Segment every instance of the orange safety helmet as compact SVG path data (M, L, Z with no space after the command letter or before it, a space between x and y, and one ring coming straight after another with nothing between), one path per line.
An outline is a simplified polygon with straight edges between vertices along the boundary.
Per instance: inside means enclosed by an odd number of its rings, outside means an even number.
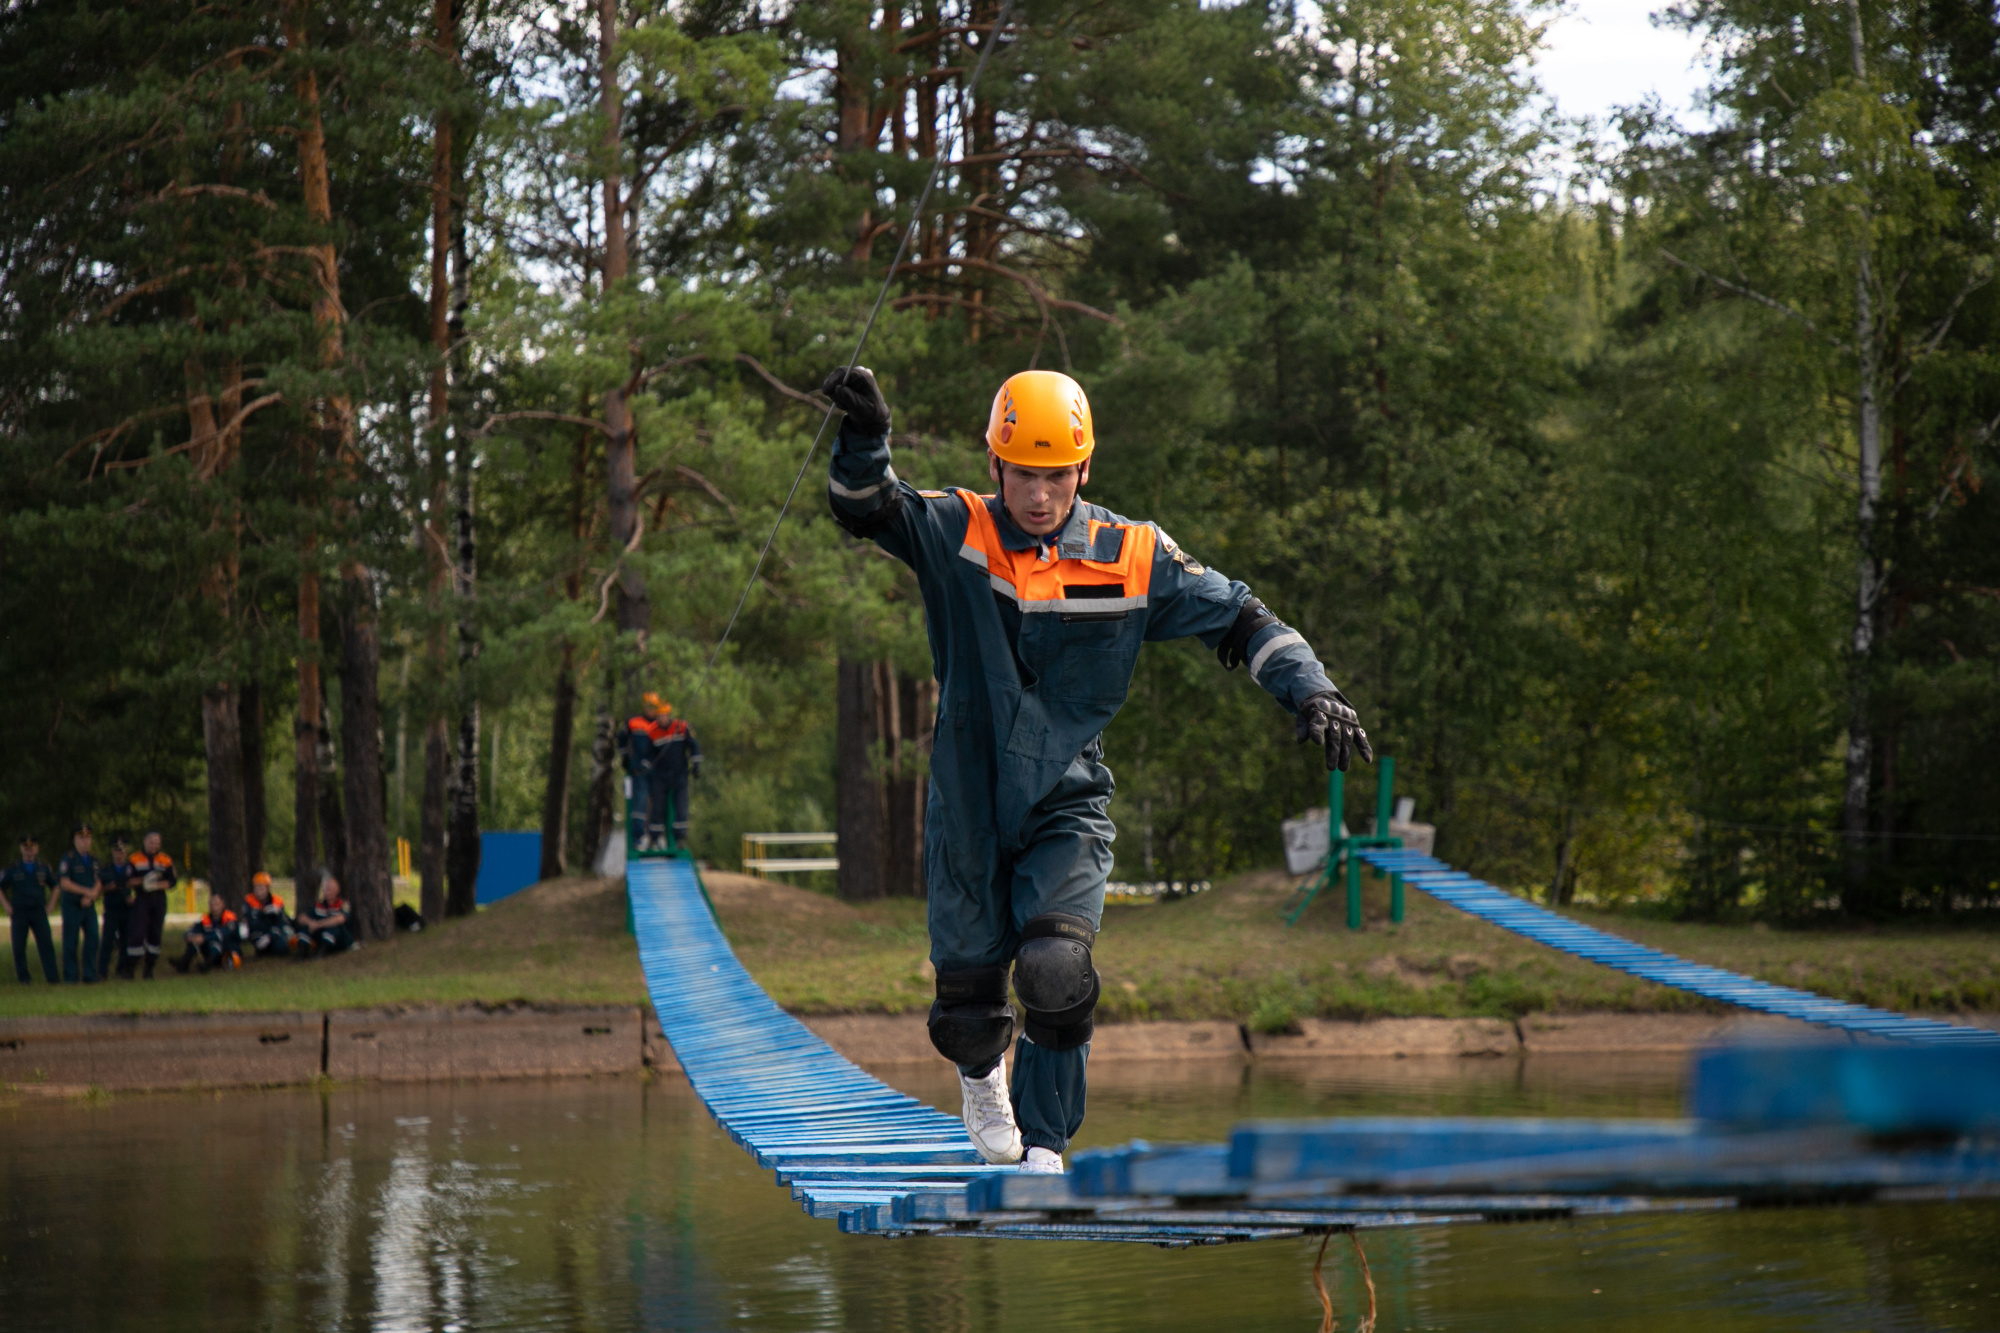
M992 452L1004 461L1026 467L1058 468L1080 464L1090 457L1094 449L1094 431L1089 403L1081 386L1069 376L1055 371L1029 370L1010 377L1002 384L993 401L985 440Z
M258 871L253 874L252 881L253 887L270 888L273 882L268 872Z
M673 711L673 704L664 701L656 692L647 692L642 695L642 702L649 714L658 717L670 716Z

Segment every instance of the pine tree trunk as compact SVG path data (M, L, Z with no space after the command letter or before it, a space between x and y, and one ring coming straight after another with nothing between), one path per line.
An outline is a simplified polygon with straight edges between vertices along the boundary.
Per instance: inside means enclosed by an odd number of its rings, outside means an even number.
M634 667L644 660L650 621L650 607L642 574L623 557L637 540L639 516L636 487L636 443L624 387L612 386L605 395L608 519L617 567L617 622L621 635L634 635ZM608 300L627 276L629 263L622 170L622 90L618 82L616 46L619 34L618 0L599 0L599 39L601 110L606 123L603 143L607 165L601 194L604 229L603 286ZM627 681L627 694L636 692L634 683Z
M239 736L244 805L245 850L248 871L253 874L266 869L266 841L268 834L268 811L265 787L264 720L260 684L254 679L242 684L238 690Z
M328 720L330 714L325 695L325 679L321 678L320 724L315 751L317 769L318 817L324 866L345 887L348 875L346 823L341 798L341 766Z
M591 778L588 791L582 853L589 860L589 873L597 874L598 856L614 827L616 816L615 781L617 774L613 727L612 701L615 690L615 673L607 667L604 691L599 700L593 729Z
M458 665L460 708L456 770L451 790L447 850L445 914L449 917L471 916L476 910L476 885L482 854L479 808L479 762L480 714L476 665L481 651L477 613L477 579L474 478L471 447L453 450L455 555L455 579L458 596ZM448 329L453 379L462 382L465 377L465 313L469 305L469 260L464 209L453 208L451 224L451 303Z
M203 692L201 703L208 776L209 880L212 891L221 894L233 910L240 905L248 887L249 871L246 847L243 784L243 765L237 695L234 686L225 682Z
M297 665L298 693L295 727L295 767L293 872L298 896L305 899L316 890L315 874L321 862L319 830L319 747L322 724L322 696L318 665L319 632L318 575L309 569L299 579L297 617L300 645ZM302 543L309 559L312 553L312 543Z
M936 705L935 681L898 675L893 678L895 731L893 761L886 791L887 817L887 869L885 873L885 892L890 896L926 897L927 888L923 867L925 812L928 792L927 759L931 747Z
M447 675L448 630L441 611L453 588L443 519L448 503L449 370L451 361L450 271L454 225L454 126L451 117L440 109L434 125L429 313L433 363L428 395L428 460L430 503L426 525L430 596L439 613L427 636L426 651L433 682L442 682ZM446 903L446 814L450 763L447 719L441 711L427 718L424 743L424 773L419 844L420 904L425 923L434 926L444 919ZM453 0L434 0L433 21L437 46L455 68L459 59Z
M346 873L342 878L355 913L358 937L377 942L393 938L393 877L383 802L381 723L378 687L379 643L371 583L363 571L343 578L341 685L342 700L341 729L347 845Z
M446 899L446 815L450 781L450 760L447 722L438 716L428 723L424 740L424 775L419 848L420 909L426 925L437 925L444 919Z
M556 684L549 745L548 768L541 825L542 836L539 875L544 880L558 878L566 873L566 844L570 783L570 762L574 736L574 716L577 692L574 674L574 648L565 642Z
M888 815L880 764L887 701L881 696L879 663L842 657L837 663L836 810L839 867L836 878L840 897L852 902L882 898L887 890Z
M1868 843L1871 781L1874 758L1872 727L1872 655L1884 572L1876 546L1877 511L1881 493L1881 408L1879 398L1879 334L1874 319L1870 239L1864 233L1857 256L1855 283L1855 347L1857 351L1857 434L1858 438L1857 579L1854 623L1850 641L1848 730L1842 824L1847 848L1844 905L1851 912L1861 907L1869 870ZM1853 73L1858 81L1867 79L1859 0L1850 0ZM1864 227L1871 218L1864 209Z

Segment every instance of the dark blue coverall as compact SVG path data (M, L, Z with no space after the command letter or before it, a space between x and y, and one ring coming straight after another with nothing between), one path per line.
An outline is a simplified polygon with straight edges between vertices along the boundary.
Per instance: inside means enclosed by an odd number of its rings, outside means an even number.
M59 895L63 929L62 970L65 983L93 982L98 979L99 932L96 906L74 893L63 891ZM72 850L59 861L58 878L88 887L95 887L99 879L98 863L92 855ZM81 967L79 976L79 947L81 947Z
M690 725L682 719L669 719L663 726L656 728L655 748L649 780L649 828L657 835L666 810L671 808L675 847L685 848L689 834L690 772L700 763L701 749Z
M1124 576L1145 593L1111 602L1032 603L990 569L965 492L919 492L894 476L887 436L862 436L843 425L830 464L829 499L837 520L913 568L923 597L939 696L926 815L924 856L932 963L939 970L1002 966L1013 960L1024 924L1050 911L1075 915L1099 927L1115 829L1107 815L1114 779L1103 761L1102 732L1123 704L1142 643L1195 636L1212 649L1224 642L1252 597L1250 589L1200 565L1154 525L1134 522L1079 499L1062 529L1034 538L1014 526L997 496L977 496L1006 552L1032 552L1055 573L1118 562L1125 543L1151 551L1151 567ZM1011 1091L1024 1144L1062 1152L1083 1121L1088 1043L1066 1050L1047 1049L1023 1037L1016 1047ZM1333 685L1302 635L1273 620L1248 639L1244 656L1258 684L1292 712ZM1101 607L1103 615L1038 613Z
M53 870L38 860L16 862L0 876L8 901L11 917L11 936L15 969L20 983L31 983L27 957L27 937L33 933L45 976L49 984L59 984L59 972L47 909L47 895L56 882Z
M115 958L122 956L130 896L131 867L126 859L115 854L99 864L100 901L103 907L102 938L97 960L97 976L109 979Z

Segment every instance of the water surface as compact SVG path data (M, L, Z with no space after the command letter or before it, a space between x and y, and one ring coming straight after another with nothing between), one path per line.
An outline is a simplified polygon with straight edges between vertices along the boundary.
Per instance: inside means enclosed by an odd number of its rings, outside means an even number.
M743 1329L774 1330L1314 1330L1320 1314L1309 1282L1315 1242L1283 1241L1175 1252L1141 1246L851 1237L810 1218L717 1131L683 1081L612 1080L129 1097L89 1102L23 1100L0 1107L0 1329L203 1330ZM1378 1232L1365 1237L1388 1330L2000 1330L2000 1203L1766 1211ZM1679 1062L1592 1060L1366 1060L1327 1065L1098 1066L1084 1143L1218 1138L1240 1117L1305 1114L1675 1114ZM1350 1253L1338 1239L1327 1260L1343 1330L1362 1309ZM951 1081L924 1067L883 1072L912 1093L946 1099Z

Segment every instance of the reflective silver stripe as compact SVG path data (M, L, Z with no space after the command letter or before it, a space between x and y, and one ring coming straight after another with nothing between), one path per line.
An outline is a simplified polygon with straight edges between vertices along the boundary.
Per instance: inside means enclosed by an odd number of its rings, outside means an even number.
M1060 598L1023 604L1023 611L1048 611L1072 614L1119 613L1146 607L1148 603L1147 595L1140 595L1116 598Z
M852 489L844 486L830 476L828 480L829 489L836 495L848 499L863 499L873 496L887 487L894 485L897 479L892 467L886 470L884 479L873 485L860 489Z
M1001 593L1018 604L1020 600L1013 585L1001 576L989 574L989 581L994 591Z
M989 562L984 552L968 542L962 545L959 553L960 557L982 568L989 568Z
M1303 635L1296 631L1287 630L1282 633L1273 636L1255 653L1249 664L1249 670L1253 679L1259 677L1264 665L1274 652L1280 648L1296 643L1302 645L1306 642Z

